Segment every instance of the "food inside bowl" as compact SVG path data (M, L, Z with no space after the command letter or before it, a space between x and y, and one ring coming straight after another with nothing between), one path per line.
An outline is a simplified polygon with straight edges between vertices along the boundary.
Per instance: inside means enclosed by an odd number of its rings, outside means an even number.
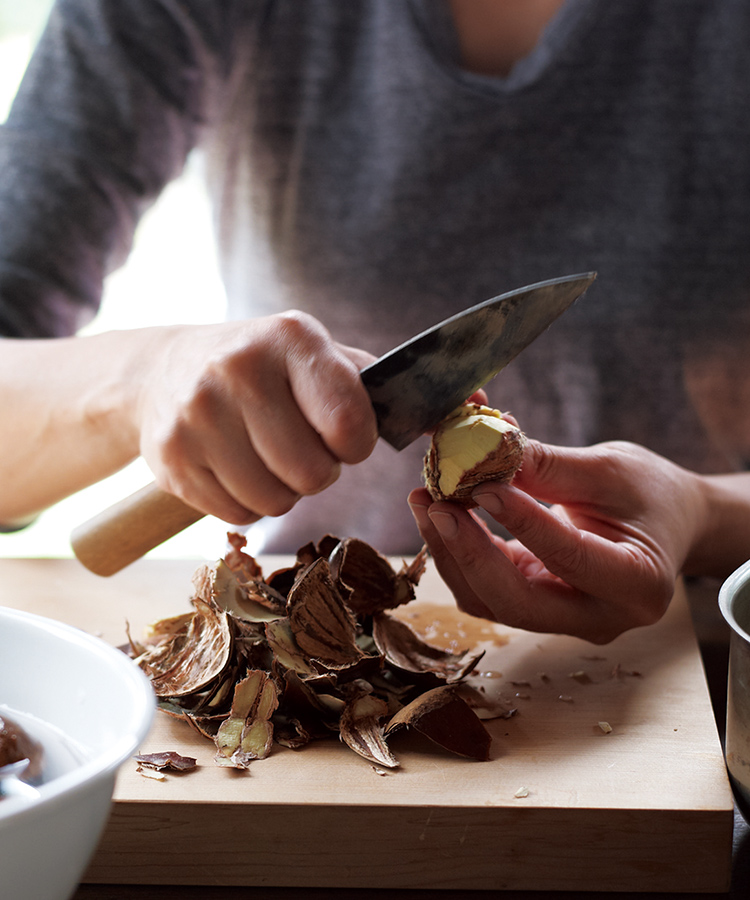
M43 753L41 745L36 741L14 720L4 715L0 715L0 767L26 759L29 759L29 774L39 774L41 770L41 764Z
M0 767L27 759L29 763L22 776L23 781L37 786L60 776L80 765L86 758L84 751L58 729L34 716L0 705ZM4 797L0 791L0 801Z
M0 774L4 767L10 767L13 763L23 763L24 767L21 771L13 773L14 777L29 783L36 781L40 778L44 753L41 744L35 740L13 719L5 715L0 715ZM6 796L6 791L0 788L0 801ZM4 770L10 775L11 769Z

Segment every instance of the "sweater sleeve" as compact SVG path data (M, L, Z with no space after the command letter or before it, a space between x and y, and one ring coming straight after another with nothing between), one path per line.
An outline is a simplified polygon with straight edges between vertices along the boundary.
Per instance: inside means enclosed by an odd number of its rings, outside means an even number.
M0 334L17 337L71 335L94 315L100 301L104 277L126 259L138 219L169 181L178 175L218 106L240 29L239 18L250 16L254 4L223 0L57 0L5 124L0 129Z

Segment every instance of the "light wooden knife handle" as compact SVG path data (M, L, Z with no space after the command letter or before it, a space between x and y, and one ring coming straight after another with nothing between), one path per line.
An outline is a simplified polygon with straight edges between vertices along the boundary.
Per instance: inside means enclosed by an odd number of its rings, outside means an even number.
M202 518L204 514L192 508L176 497L159 489L154 482L110 507L76 528L71 535L71 545L76 556L84 566L96 574L103 576L113 575L151 550Z

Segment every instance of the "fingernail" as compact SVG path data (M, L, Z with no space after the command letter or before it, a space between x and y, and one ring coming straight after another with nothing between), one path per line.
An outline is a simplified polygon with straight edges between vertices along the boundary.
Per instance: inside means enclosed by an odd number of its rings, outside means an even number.
M472 493L472 499L483 509L492 515L498 514L502 512L504 505L498 496L494 492L478 490Z
M440 535L444 538L450 539L455 537L458 531L458 524L455 517L450 513L442 511L436 511L429 514L430 520Z

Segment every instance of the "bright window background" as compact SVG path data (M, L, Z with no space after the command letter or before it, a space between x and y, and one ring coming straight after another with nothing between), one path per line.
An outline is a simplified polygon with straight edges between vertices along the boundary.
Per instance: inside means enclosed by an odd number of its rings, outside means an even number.
M199 160L191 159L182 178L170 185L139 225L132 254L126 265L107 280L101 312L86 331L92 332L178 322L195 324L222 320L226 304L217 268L209 208L201 183ZM0 556L71 556L69 537L72 528L151 481L151 473L141 459L117 474L65 500L44 513L32 526L16 534L0 535ZM4 121L36 41L52 4L52 0L0 0L0 122ZM151 552L150 556L193 558L213 558L221 554L225 539L225 527L215 520L206 518Z

